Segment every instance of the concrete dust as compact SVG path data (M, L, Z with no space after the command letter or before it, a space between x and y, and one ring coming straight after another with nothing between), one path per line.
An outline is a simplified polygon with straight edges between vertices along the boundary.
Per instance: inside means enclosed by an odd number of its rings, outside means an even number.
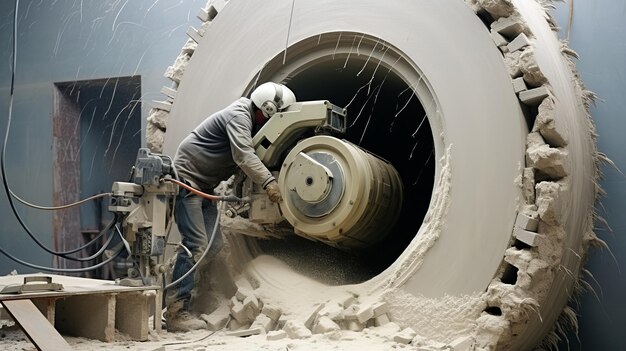
M374 331L365 330L360 333L349 331L343 331L327 334L317 334L305 339L295 339L267 340L267 335L255 335L247 337L238 337L226 336L224 332L218 332L210 336L211 332L205 330L185 333L170 333L164 332L159 336L159 340L140 342L126 341L122 340L109 343L82 338L64 337L75 350L107 350L111 351L124 350L149 351L190 350L196 351L201 350L221 351L232 350L247 351L266 350L270 351L299 350L352 350L356 351L407 350L419 350L417 346L404 345L377 335ZM0 349L8 351L25 351L36 350L35 346L30 342L24 333L19 330L14 329L9 331L0 331Z

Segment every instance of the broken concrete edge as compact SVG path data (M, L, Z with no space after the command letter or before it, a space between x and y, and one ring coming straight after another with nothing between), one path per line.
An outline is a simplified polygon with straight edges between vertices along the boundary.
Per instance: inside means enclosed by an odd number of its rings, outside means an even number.
M509 68L512 78L517 80L514 84L515 93L522 93L522 102L530 103L539 105L539 126L533 125L533 131L541 133L551 147L567 147L567 136L555 125L554 102L551 98L548 89L541 91L537 90L528 96L526 82L532 87L542 85L548 82L541 72L533 69L538 69L533 57L533 42L521 34L532 36L528 27L518 15L515 6L508 0L499 1L483 0L466 0L475 7L475 12L482 10L489 12L495 20L491 27L491 31L501 35L492 35L495 45L503 49L504 42L500 38L510 41L502 51L508 59ZM509 294L515 297L505 301L498 306L501 312L501 316L494 316L485 312L478 320L478 327L475 335L478 343L477 347L489 349L493 347L500 348L509 346L500 342L507 336L513 336L513 328L518 332L532 319L541 319L538 301L542 301L548 292L526 285L523 290L517 284L511 285L502 284L497 277L488 287L488 294L501 289L508 290L495 295L500 296ZM563 42L561 50L576 80L578 95L582 97L595 151L595 184L600 179L599 162L600 156L597 152L595 130L588 108L594 102L595 93L584 94L586 90L575 67L574 58L578 58L577 54L567 47L567 43ZM562 325L572 326L576 330L577 321L571 307L566 305L554 328L544 339L541 345L552 349L562 337L566 337ZM529 267L530 262L541 261L540 250L527 250L534 256L527 261L508 257L502 262L515 266L518 270L518 276L526 274L527 279L519 279L520 282L530 281L530 277L521 269ZM588 245L597 244L599 240L592 230L594 219L592 219L579 252L585 256ZM545 19L553 32L558 30L552 14L548 10L553 7L552 0L539 0L546 14ZM524 196L525 206L537 206L534 194L535 184L524 184L524 188L530 188ZM558 198L544 201L543 218L549 213L554 213L547 208L559 202ZM541 268L547 271L560 268L557 262L552 262ZM550 226L543 224L539 226L537 236L544 237L545 228ZM558 235L547 236L548 244L553 244L560 239ZM531 180L529 171L524 171L524 182L535 181L533 172ZM518 50L524 50L524 61L521 52L515 59L512 55ZM596 199L601 193L601 188L596 184ZM559 211L556 218L552 216L549 221L558 222ZM523 67L517 68L509 66L518 62ZM561 180L566 188L569 180ZM520 38L514 46L510 44ZM493 303L501 299L493 299ZM508 250L518 250L513 247ZM534 280L540 281L536 276ZM501 267L500 272L505 270Z

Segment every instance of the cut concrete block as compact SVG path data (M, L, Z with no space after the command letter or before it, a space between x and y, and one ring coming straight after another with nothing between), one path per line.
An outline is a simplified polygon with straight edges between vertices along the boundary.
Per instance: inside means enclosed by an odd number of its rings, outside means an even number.
M222 305L210 314L201 314L201 318L207 323L207 328L212 331L220 330L225 327L229 317L230 311L227 306Z
M382 326L391 322L387 314L383 314L374 318L375 322L375 326Z
M265 304L262 309L261 313L267 316L274 321L278 321L282 314L282 313L281 309L275 306L271 305Z
M324 308L319 311L319 316L325 316L331 319L336 321L339 320L344 319L343 312L343 307L336 303L328 303Z
M381 316L381 315L389 313L389 308L387 303L385 302L378 302L372 305L373 315L375 317Z
M350 306L343 311L343 315L345 319L350 320L356 320L357 318L357 314L359 310L360 306L357 304L355 304Z
M253 292L254 291L244 288L239 288L236 293L235 296L237 299L238 300L243 302L246 298L250 297L254 297L256 300L256 297Z
M199 43L202 37L198 31L192 26L190 26L186 32L187 36L197 43Z
M325 316L320 316L322 317L319 317L313 329L313 333L316 334L323 334L329 332L337 331L341 328L333 321L329 318Z
M218 13L223 9L226 4L227 0L216 0L210 3L212 4L207 8L207 11L209 15L209 20L213 20Z
M512 80L513 84L514 92L517 94L523 91L524 91L528 90L527 86L523 78L521 77L519 77Z
M208 13L207 9L201 8L197 14L196 17L203 22L207 22L210 20L209 15L209 11Z
M412 328L405 328L400 332L394 335L393 340L394 341L403 344L409 344L417 334Z
M152 106L155 108L167 111L169 112L171 110L172 104L171 102L165 101L152 101Z
M319 312L325 307L325 303L322 303L317 306L315 310L311 313L307 319L304 324L307 328L311 329L313 326L319 315Z
M274 329L275 323L274 321L267 316L263 314L259 314L256 318L252 324L252 327L259 327L263 328L264 332L270 331Z
M261 327L256 327L254 328L246 329L242 330L226 332L225 336L247 337L245 336L257 335L262 333L263 331Z
M161 93L168 97L169 99L173 101L175 99L177 91L176 90L169 87L164 86L161 90Z
M530 41L527 36L523 33L520 33L514 40L510 42L507 46L510 52L518 51L519 50L525 47L530 45Z
M286 322L290 319L285 315L283 314L279 317L277 327L278 328L282 329L285 326Z
M356 314L356 318L359 322L360 323L364 323L375 316L372 307L370 306L360 306L360 307Z
M539 222L537 218L534 218L522 213L518 213L516 219L515 223L515 227L521 228L521 229L533 232L537 232Z
M494 42L498 47L505 46L509 44L508 40L501 35L501 34L494 30L491 30L490 33L491 37Z
M551 98L545 98L538 107L538 113L531 131L540 133L548 144L553 147L565 147L568 143L567 132L567 128L561 120L555 118L556 112L555 100Z
M549 89L544 86L536 88L520 92L519 97L520 101L527 105L532 106L536 106L540 104L544 99L550 95Z
M290 338L295 339L301 339L310 338L312 335L311 331L301 322L296 320L290 320L285 323L283 330L287 333Z
M232 296L230 300L229 301L229 307L231 307L231 308L236 305L241 303L241 301L240 301L235 297L237 296Z
M472 338L468 337L459 337L451 342L449 345L452 349L452 351L469 351L473 350L474 342Z
M243 301L243 305L247 308L251 309L253 313L256 316L259 312L260 314L260 307L259 300L253 295L251 295L246 297Z
M280 340L286 338L288 335L286 331L282 330L278 330L276 331L271 331L267 333L266 338L266 339L271 341Z
M343 308L347 308L353 304L357 301L356 297L352 294L347 292L343 292L340 296L332 299L332 302L336 302L342 306Z
M352 320L347 320L346 322L348 330L358 332L362 331L365 327L364 324L358 322L358 320L354 319L350 319Z
M518 20L514 18L508 17L504 17L506 18L501 18L491 24L491 29L497 32L510 38L512 38L523 32L525 29L524 25Z
M522 229L518 227L514 227L514 235L517 239L526 244L532 247L538 246L538 245L543 238L543 235L537 234L537 233Z
M237 320L240 324L244 324L249 322L252 320L251 319L248 312L250 310L243 305L243 304L238 302L238 303L231 308L231 312L230 313L235 320Z

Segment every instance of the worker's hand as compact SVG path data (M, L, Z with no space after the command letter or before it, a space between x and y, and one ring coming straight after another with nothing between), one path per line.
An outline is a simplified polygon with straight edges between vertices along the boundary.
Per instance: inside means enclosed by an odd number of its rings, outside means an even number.
M281 201L282 197L279 188L278 183L274 180L267 184L265 189L270 200L271 201L275 203L279 203Z

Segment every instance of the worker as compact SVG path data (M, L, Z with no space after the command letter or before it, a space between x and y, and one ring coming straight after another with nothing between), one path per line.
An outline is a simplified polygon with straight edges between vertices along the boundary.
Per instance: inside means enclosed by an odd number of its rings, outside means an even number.
M276 113L296 101L295 95L287 86L271 82L267 82L254 89L249 98L244 97L240 98L224 109L213 114L207 118L190 133L179 145L174 160L174 164L181 180L192 187L210 194L220 182L228 179L239 167L253 182L261 185L272 202L277 203L282 200L277 181L255 153L252 142L253 135ZM173 271L172 281L182 277L202 255L208 244L208 239L217 220L217 204L181 188L177 198L174 213L176 223L181 235L182 243L190 252L191 256L180 250L177 256ZM167 295L166 327L168 331L186 331L206 328L206 323L190 312L190 302L195 283L192 273L177 285L171 288ZM208 262L218 254L224 244L218 222L210 249L205 258Z

